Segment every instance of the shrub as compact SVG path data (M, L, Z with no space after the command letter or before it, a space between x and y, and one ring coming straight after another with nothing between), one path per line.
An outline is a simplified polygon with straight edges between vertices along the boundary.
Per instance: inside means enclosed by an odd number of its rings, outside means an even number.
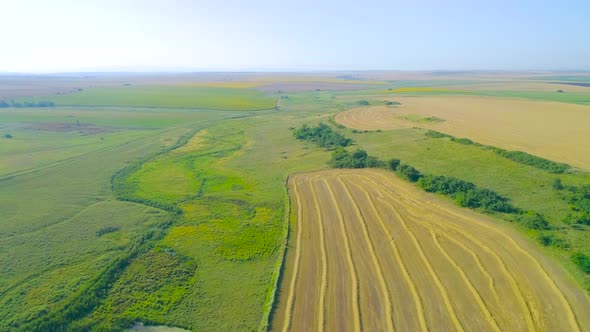
M359 104L357 105L365 106L369 105L369 102L366 100L361 100L357 102Z
M560 179L558 178L556 178L553 183L552 186L552 188L556 190L560 190L564 189L564 187Z
M403 164L402 164L397 167L397 171L396 171L399 176L411 182L417 182L422 176L422 175L418 170L411 166Z
M568 165L563 163L559 163L529 154L524 152L518 151L509 151L498 149L495 152L500 155L515 162L531 166L537 168L542 169L555 174L560 174L565 172L571 167Z
M471 145L475 143L471 140L466 138L454 138L451 140L460 144L467 145Z
M105 234L111 233L119 230L121 228L117 226L108 226L100 229L96 232L96 236L99 237Z
M314 142L324 149L328 150L333 150L339 147L343 147L348 146L352 144L352 140L343 136L338 133L333 131L331 127L321 122L317 127L310 127L305 124L298 128L293 131L293 133L296 139L309 141Z
M569 212L568 212L565 218L564 222L568 224L575 224L590 225L590 214L584 211L571 211Z
M10 139L14 137L10 134L6 134L5 133L4 138L9 139Z
M496 193L487 189L478 188L475 184L452 177L427 175L423 175L418 181L418 185L426 191L445 195L455 199L456 204L463 207L476 208L480 208L489 212L501 212L510 213L518 211L506 201L507 199Z
M538 238L539 243L544 246L551 246L562 249L569 249L570 247L569 243L564 239L558 237L552 234L541 234Z
M432 138L454 138L451 136L440 132L429 130L425 133L425 136Z
M590 256L577 252L572 255L572 261L584 272L588 274L590 274Z
M392 106L396 106L401 105L401 103L396 101L387 101L386 100L385 105Z
M521 213L517 218L517 222L518 222L525 227L529 229L538 230L546 230L550 228L549 224L545 218L540 214L533 211L527 211Z
M568 187L568 191L566 191L566 200L568 201L570 209L569 213L566 215L565 222L568 223L590 225L590 185L584 185L577 187Z
M466 192L474 189L477 187L472 183L464 181L451 177L440 176L426 175L418 181L419 186L428 192L432 192L439 193L446 195L451 196L459 192Z
M395 171L396 171L398 167L400 164L400 160L398 159L391 159L387 162L387 166L388 166L390 170Z
M329 162L329 166L336 168L378 168L385 167L385 163L381 161L374 157L370 156L363 150L359 149L351 153L347 151L343 148L339 148L332 153L332 158Z

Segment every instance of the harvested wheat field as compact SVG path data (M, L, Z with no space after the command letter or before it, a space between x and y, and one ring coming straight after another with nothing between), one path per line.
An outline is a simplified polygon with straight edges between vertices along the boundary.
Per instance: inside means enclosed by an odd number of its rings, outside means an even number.
M421 191L388 172L379 170L331 170L291 176L289 183L292 207L297 216L290 238L286 270L281 286L278 308L273 320L273 330L281 331L590 331L590 302L561 268L539 252L534 245L490 218L459 208Z
M459 137L465 137L483 144L496 146L506 149L523 151L555 161L564 162L583 169L590 169L590 141L587 136L590 131L590 106L552 102L486 97L448 96L426 96L422 97L405 97L395 98L403 105L395 107L383 106L353 109L339 113L334 120L348 127L362 130L391 129L417 127L435 130ZM413 121L401 118L408 115L441 118L443 122Z

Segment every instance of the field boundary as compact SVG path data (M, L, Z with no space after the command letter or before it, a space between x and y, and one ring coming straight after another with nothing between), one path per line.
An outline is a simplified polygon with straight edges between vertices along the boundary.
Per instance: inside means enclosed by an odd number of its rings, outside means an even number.
M235 112L268 111L275 110L278 105L278 98L274 104L275 106L267 108L263 108L243 109L239 110L233 109L211 108L193 107L188 107L158 106L154 106L138 105L134 106L126 105L108 104L92 105L92 106L80 104L56 104L55 107L66 107L89 108L99 108L103 107L116 108L132 108L155 109L171 109L184 110L207 111L218 111Z
M283 227L284 239L280 249L279 259L272 276L271 277L271 284L267 293L267 295L261 321L258 330L260 332L269 331L273 319L273 315L277 309L278 295L277 291L281 285L283 280L288 248L288 242L290 238L290 233L291 229L290 225L291 219L291 206L292 202L289 193L288 183L290 179L290 175L288 175L285 180L285 189L284 193L285 203L285 209L284 214L285 226Z

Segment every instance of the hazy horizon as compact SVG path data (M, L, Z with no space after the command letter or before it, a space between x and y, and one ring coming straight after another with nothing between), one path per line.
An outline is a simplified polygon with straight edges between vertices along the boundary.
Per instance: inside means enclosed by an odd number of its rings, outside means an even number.
M569 1L562 3L543 1L497 1L484 3L465 1L421 1L410 5L395 1L369 1L362 3L347 4L335 1L282 3L265 0L247 2L233 1L216 4L205 1L175 0L84 1L58 0L50 2L23 0L0 5L5 14L0 22L0 35L8 52L0 53L0 73L118 72L305 71L346 71L375 70L425 71L434 70L563 71L590 70L590 44L583 31L590 31L590 22L586 18L590 5L583 1Z

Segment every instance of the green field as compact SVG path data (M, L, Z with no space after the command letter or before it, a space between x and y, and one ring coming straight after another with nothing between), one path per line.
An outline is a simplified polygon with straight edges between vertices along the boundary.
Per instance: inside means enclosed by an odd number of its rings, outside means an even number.
M471 90L463 88L457 89L454 84L442 85L437 85L435 81L425 81L420 85L416 84L408 86L399 86L392 84L391 90L367 90L348 92L341 92L337 94L344 99L354 96L357 98L364 96L364 98L394 98L397 96L411 96L415 97L431 95L456 95L481 96L507 98L518 98L543 101L548 101L588 105L590 104L590 88L588 92L570 92L560 93L556 91L517 91L495 90Z
M357 132L331 124L330 117L338 112L358 106L361 99L378 106L396 93L381 90L335 92L323 91L288 93L277 110L274 97L252 89L181 86L129 86L92 88L48 98L58 105L54 108L0 108L0 326L1 331L39 331L64 330L87 331L124 330L139 322L152 325L173 326L195 331L241 331L266 330L274 308L275 294L289 227L289 202L285 183L290 174L328 168L331 153L309 142L296 141L291 129L306 124L327 123L344 136L354 139L352 149L361 148L381 160L397 158L425 173L457 177L501 194L517 207L541 213L553 227L546 230L530 230L513 221L513 215L495 214L499 221L521 231L535 243L543 234L563 239L569 247L545 246L545 251L556 260L590 293L590 276L571 261L574 252L590 255L590 225L563 223L570 209L565 192L552 188L557 177L566 186L590 185L590 174L579 172L554 174L504 158L493 152L441 138L427 137L423 129L403 129L374 132ZM590 94L489 91L478 94L501 97L515 97L577 103L590 102ZM453 81L438 84L436 89L452 89ZM407 86L434 86L415 81ZM418 117L411 121L442 121Z
M226 110L256 110L271 109L275 107L276 99L257 90L251 89L193 86L137 86L131 86L90 88L85 90L58 95L47 96L31 99L36 101L43 100L49 100L60 106L113 106L136 107L158 107Z

